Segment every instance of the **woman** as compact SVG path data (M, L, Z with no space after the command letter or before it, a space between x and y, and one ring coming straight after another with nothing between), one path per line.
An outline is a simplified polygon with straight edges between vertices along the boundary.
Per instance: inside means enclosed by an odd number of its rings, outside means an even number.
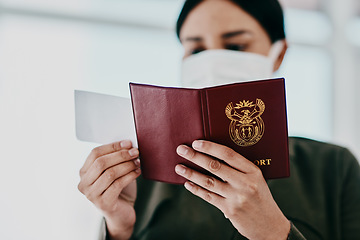
M139 152L127 140L98 147L91 152L80 172L79 190L103 212L105 220L103 238L114 239L289 239L360 239L360 172L358 162L346 149L305 139L289 138L291 178L265 181L259 169L239 154L224 146L201 140L194 141L191 147L182 145L177 148L177 153L186 159L206 169L225 181L219 180L199 173L182 165L176 166L176 173L188 179L184 187L149 181L142 179L138 161ZM177 32L185 51L184 58L183 79L184 85L200 85L224 83L232 77L239 80L241 73L246 72L244 79L266 78L281 65L286 49L282 10L276 0L217 0L193 1L187 0L178 20ZM220 58L225 60L214 65L216 69L208 75L209 68L203 67L200 75L193 75L193 69L212 59L216 62ZM222 67L233 61L251 62L250 67L221 72ZM221 57L214 57L219 51Z

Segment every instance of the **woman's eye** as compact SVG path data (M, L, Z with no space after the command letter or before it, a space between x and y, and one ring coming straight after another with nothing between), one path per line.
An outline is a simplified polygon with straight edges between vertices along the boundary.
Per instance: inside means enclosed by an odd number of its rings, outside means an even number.
M227 44L225 47L226 49L236 51L244 51L246 47L245 45L235 44Z
M198 49L194 49L189 53L192 55L199 53L205 50L202 48L196 48Z

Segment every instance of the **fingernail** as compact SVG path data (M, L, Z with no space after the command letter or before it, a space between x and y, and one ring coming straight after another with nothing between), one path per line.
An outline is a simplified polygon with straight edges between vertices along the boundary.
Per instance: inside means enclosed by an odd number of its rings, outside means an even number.
M137 158L134 162L135 166L139 167L140 165L140 160L138 159Z
M125 141L121 141L120 146L123 148L129 148L133 145L132 144L130 140L123 140Z
M134 171L139 174L140 172L141 174L141 169L139 168L138 168Z
M175 172L181 175L185 174L186 170L186 168L181 165L177 165L175 168Z
M195 140L192 145L194 149L195 148L198 149L202 148L203 144L203 141L199 140Z
M193 184L189 182L185 182L184 187L188 190L194 189L193 188Z
M179 147L178 145L177 152L179 155L183 155L183 156L187 155L188 151L187 147L186 147L182 145L180 145Z
M134 148L133 148L128 151L128 152L131 157L134 157L138 155L139 153L138 149Z

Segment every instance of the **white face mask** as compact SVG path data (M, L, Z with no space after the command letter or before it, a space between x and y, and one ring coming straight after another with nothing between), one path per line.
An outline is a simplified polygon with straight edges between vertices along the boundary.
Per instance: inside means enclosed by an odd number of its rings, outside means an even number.
M259 54L221 49L211 50L207 50L188 57L182 62L182 74L181 79L183 87L194 88L200 88L232 83L271 78L275 62L282 50L284 45L283 41L276 41L273 45L267 57L266 56Z

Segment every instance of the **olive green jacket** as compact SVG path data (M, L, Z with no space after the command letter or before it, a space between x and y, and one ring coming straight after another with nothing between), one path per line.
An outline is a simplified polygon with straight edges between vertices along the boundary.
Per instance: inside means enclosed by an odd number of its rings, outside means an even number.
M360 172L359 163L349 151L341 147L300 138L289 138L290 162L290 178L273 180L269 180L268 185L276 202L284 214L292 223L288 239L307 239L314 240L319 239L360 240ZM135 206L137 214L137 219L132 239L137 240L213 240L236 240L244 239L224 216L221 211L187 191L183 186L167 184L139 179L138 184L138 196ZM102 229L100 239L106 239L106 227L104 222Z

